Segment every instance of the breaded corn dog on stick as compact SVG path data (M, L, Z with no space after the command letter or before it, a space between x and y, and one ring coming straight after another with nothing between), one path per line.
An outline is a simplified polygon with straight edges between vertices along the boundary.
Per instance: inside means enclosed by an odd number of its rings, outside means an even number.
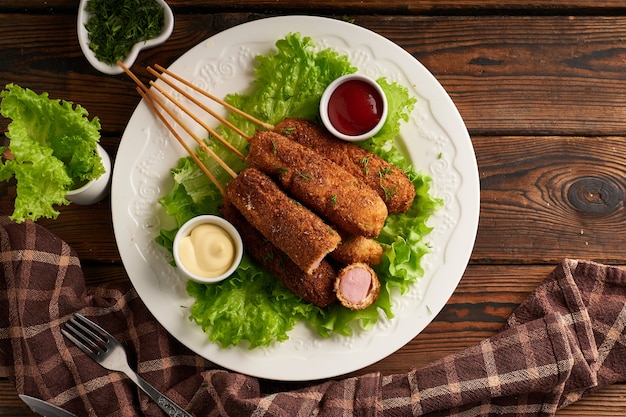
M240 173L226 185L227 198L252 225L268 240L283 252L306 273L311 274L320 264L326 255L335 249L341 240L338 233L315 214L288 196L273 182L271 178L255 168L248 168Z
M248 164L270 175L303 204L341 230L354 235L360 235L372 238L377 237L384 224L388 214L385 204L377 193L360 180L326 158L311 149L294 142L276 132L258 131L250 142L250 147L246 160Z
M387 206L389 213L405 213L411 205L415 197L415 190L407 175L399 168L355 144L343 141L332 136L324 127L304 119L287 118L280 122L276 127L274 131L288 137L292 140L314 150L342 167L356 177L361 179L380 195Z
M285 254L274 245L265 239L261 233L252 226L232 204L224 202L221 208L222 215L234 225L241 235L247 253L251 256L288 289L295 294L299 296L305 301L322 308L337 300L334 290L334 282L337 274L327 261L322 261L318 267L310 274L304 272Z

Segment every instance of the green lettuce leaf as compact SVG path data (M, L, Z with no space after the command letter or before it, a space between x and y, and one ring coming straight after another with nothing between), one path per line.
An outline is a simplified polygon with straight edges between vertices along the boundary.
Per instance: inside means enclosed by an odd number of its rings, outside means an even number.
M8 148L12 157L3 161L0 167L0 179L5 181L14 177L17 182L17 193L14 210L11 219L17 222L22 222L27 219L36 220L41 217L56 218L59 213L53 205L68 205L65 194L74 187L98 177L104 173L104 167L95 147L100 138L100 123L96 116L89 122L87 110L79 105L73 106L73 102L49 99L47 93L37 94L31 90L22 88L15 84L8 84L0 94L1 99L0 112L3 116L11 119L6 136L10 140Z
M443 203L430 195L431 178L415 170L396 144L401 125L407 120L416 102L402 85L379 79L379 83L387 95L389 106L388 120L382 130L374 137L361 145L405 170L416 188L417 195L408 213L390 215L378 239L385 249L382 262L375 268L383 285L377 302L363 311L348 310L337 303L322 309L306 303L293 294L251 259L246 258L237 272L225 282L215 285L206 285L189 282L186 289L195 299L189 317L204 329L210 339L224 347L237 345L245 340L250 349L285 340L296 322L304 321L322 337L329 337L334 334L349 335L358 328L369 329L378 321L381 311L388 317L393 317L391 295L395 287L404 294L424 272L419 262L429 248L424 238L432 231L425 222ZM273 124L287 117L301 117L317 121L320 97L326 86L337 77L357 71L346 58L329 49L315 51L312 39L292 33L276 43L276 51L256 58L256 79L250 93L227 95L227 101L249 114ZM201 213L217 214L222 198L217 190L190 158L184 158L172 172L175 185L160 201L180 225L188 218ZM230 151L209 137L207 144L237 172L246 166ZM247 153L247 141L227 128L218 128L219 133L243 153ZM249 135L258 127L237 114L229 114L229 120ZM162 231L158 241L170 250L175 230ZM205 156L203 160L212 172L220 174L220 168ZM225 183L231 178L223 173L219 178Z
M236 345L245 341L250 349L269 345L276 341L284 341L297 322L309 316L317 307L304 303L270 274L265 271L246 255L237 271L227 280L215 285L204 285L191 281L187 282L187 292L196 299L191 309L191 318L209 335L209 339L225 347Z
M298 34L292 34L276 42L276 51L256 58L254 93L245 95L235 94L228 96L227 100L241 109L247 108L256 118L275 125L286 116L310 119L317 119L320 99L325 87L338 77L356 71L346 56L342 56L332 49L327 49L313 53L314 43L310 37L302 37ZM248 133L253 133L257 126L238 115L232 118L236 125Z
M22 163L17 160L6 160L0 167L0 180L8 180L13 177L17 183L17 194L14 204L14 212L10 218L19 223L27 219L35 220L41 217L56 218L59 213L53 205L69 204L65 197L71 181L65 170L64 164L59 160L50 156L51 150L47 148L33 146L30 152L23 152L23 157L32 163Z

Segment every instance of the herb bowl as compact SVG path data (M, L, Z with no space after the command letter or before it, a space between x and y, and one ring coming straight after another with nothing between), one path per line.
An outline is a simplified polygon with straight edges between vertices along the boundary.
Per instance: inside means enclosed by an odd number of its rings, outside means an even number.
M97 70L108 75L114 75L122 73L123 69L116 64L112 65L99 60L89 46L90 42L89 33L85 26L91 17L91 14L86 10L89 0L81 0L79 5L77 21L77 31L79 44L84 55L92 66ZM124 65L129 68L132 66L141 50L156 46L166 41L172 33L174 25L174 16L172 10L164 0L155 0L163 10L164 23L161 33L156 37L134 44L130 51L123 61Z

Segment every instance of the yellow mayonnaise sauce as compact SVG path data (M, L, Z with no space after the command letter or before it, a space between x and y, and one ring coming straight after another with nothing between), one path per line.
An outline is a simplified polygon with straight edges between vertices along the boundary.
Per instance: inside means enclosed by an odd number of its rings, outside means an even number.
M180 259L185 267L191 272L196 275L208 278L216 277L226 272L233 263L235 255L235 246L229 234L222 228L216 225L210 224L204 224L196 227L191 231L190 235L182 239L179 243L178 251Z

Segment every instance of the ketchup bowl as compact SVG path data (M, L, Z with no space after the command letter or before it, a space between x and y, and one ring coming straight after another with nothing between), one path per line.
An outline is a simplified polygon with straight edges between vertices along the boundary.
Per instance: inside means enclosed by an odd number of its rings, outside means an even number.
M386 121L388 109L387 99L380 85L372 78L359 74L350 74L338 78L328 85L321 97L320 106L320 117L325 127L335 136L341 139L354 142L363 140L373 137L382 127Z
M201 215L191 219L182 225L176 235L173 244L173 256L177 267L187 278L200 283L217 283L229 277L236 270L240 263L243 255L243 243L240 235L234 226L226 220L218 216L210 215Z

